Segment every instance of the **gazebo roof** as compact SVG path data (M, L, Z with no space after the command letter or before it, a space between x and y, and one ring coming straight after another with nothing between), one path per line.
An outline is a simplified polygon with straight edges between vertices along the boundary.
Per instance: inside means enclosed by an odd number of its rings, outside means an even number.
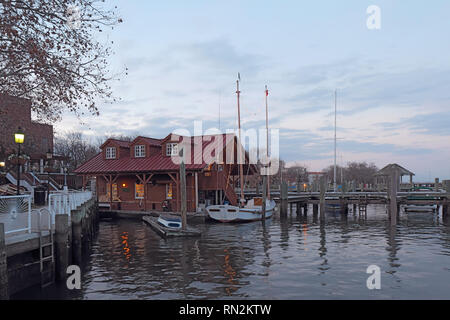
M415 175L414 173L395 163L393 164L389 164L380 170L376 173L375 172L375 176L390 176L393 171L397 171L398 172L400 176L406 175L410 175L414 176Z

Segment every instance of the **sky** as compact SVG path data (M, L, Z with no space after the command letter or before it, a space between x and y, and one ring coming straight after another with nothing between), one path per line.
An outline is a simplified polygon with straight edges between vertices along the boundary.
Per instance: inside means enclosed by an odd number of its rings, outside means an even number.
M79 130L89 139L112 134L141 135L162 138L177 129L193 130L195 120L203 120L203 128L235 129L237 125L236 88L237 72L241 74L241 121L244 129L265 127L264 85L269 86L269 126L280 131L280 157L290 165L304 165L314 172L334 163L334 91L337 90L337 164L355 161L373 162L379 167L396 162L416 173L416 180L450 179L450 4L449 0L419 1L380 0L314 1L192 0L188 1L106 0L108 6L117 5L117 12L125 22L104 34L100 41L112 41L115 54L111 59L111 72L121 72L128 67L128 75L113 83L114 95L122 99L114 105L99 103L100 117L85 116L82 123L69 113L54 127L57 134ZM367 29L367 8L373 4L380 8L380 29Z

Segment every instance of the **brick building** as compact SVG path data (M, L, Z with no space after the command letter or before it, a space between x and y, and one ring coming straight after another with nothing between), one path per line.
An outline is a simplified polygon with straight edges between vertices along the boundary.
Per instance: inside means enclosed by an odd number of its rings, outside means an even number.
M22 152L27 155L33 160L38 160L44 157L48 150L53 150L53 126L36 122L32 120L31 113L31 101L27 99L15 97L0 93L0 161L5 161L10 154L17 152L17 146L14 140L14 135L20 127L25 134L25 141L21 148Z

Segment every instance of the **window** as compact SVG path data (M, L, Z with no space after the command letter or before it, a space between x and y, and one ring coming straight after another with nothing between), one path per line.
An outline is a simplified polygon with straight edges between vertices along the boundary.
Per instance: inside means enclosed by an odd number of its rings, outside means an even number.
M114 147L109 147L107 148L106 149L106 159L115 159L116 157L116 148Z
M114 183L112 186L112 192L113 196L112 201L119 201L118 192L118 188L117 183ZM108 182L107 185L107 198L109 202L110 200L110 196L111 186Z
M135 157L137 158L141 157L145 157L145 145L136 145L135 148Z
M170 183L171 184L166 184L166 199L172 199L173 195L172 184Z
M169 156L178 156L178 144L176 143L167 143L166 148L166 155Z
M144 184L137 184L136 182L135 187L135 199L144 199Z

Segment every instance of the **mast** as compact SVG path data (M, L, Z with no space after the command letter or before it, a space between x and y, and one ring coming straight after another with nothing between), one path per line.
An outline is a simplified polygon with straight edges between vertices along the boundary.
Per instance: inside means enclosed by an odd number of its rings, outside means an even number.
M265 94L266 114L266 148L267 162L269 159L269 145L268 118L268 94L269 92L266 84L265 89ZM270 176L271 175L267 174L267 197L270 201Z
M242 154L246 152L243 149L242 151L238 151L238 155L240 155L239 160L238 158L239 164L240 188L240 196L239 207L245 201L243 187L244 189L243 183L244 185L243 172ZM241 133L240 112L240 94L239 85L240 79L240 75L238 72L238 80L236 81L237 85L237 92L236 90L237 97L238 117L238 126L239 144L239 148L240 150L242 146L241 141Z
M337 191L336 176L337 172L336 171L336 154L337 148L336 143L337 137L336 133L337 115L337 90L335 90L335 117L334 122L335 126L334 131L334 181L333 188L335 193Z

